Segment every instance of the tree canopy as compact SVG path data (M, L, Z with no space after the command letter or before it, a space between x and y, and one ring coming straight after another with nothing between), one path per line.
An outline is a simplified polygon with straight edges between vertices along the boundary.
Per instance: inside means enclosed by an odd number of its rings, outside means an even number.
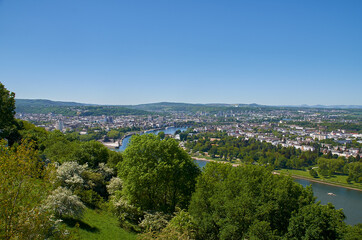
M179 147L177 142L173 139L169 139L161 140L160 137L150 134L136 135L131 138L130 144L125 151L123 155L123 161L118 164L118 172L120 177L123 181L123 194L130 203L144 210L150 210L168 212L173 213L176 206L183 208L187 207L196 182L196 178L200 172L200 170L185 151Z
M319 202L314 204L308 205L301 208L299 212L293 215L289 222L288 232L286 236L289 239L342 239L345 225L343 221L345 217L342 210L336 210L332 204L322 205Z
M50 166L46 168L39 158L38 152L34 150L32 143L24 142L16 148L7 146L4 140L0 140L0 239L37 239L46 238L46 232L51 225L49 213L41 211L41 203L47 196L51 189L51 185L50 176L52 175Z
M189 211L199 228L197 236L201 239L239 239L263 236L268 236L267 240L272 236L282 236L287 232L288 224L293 212L301 208L314 202L314 198L311 188L306 189L296 183L289 177L274 175L266 168L252 165L236 167L226 164L212 163L208 163L203 173L198 179L195 192L191 201Z
M0 81L0 138L7 138L8 141L12 144L18 138L18 134L16 124L17 123L14 116L15 116L15 93L8 91L2 83Z

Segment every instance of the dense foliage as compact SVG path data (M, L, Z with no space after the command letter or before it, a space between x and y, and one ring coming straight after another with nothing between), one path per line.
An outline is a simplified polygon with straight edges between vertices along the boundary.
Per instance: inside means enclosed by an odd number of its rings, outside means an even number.
M290 220L288 229L288 233L286 235L287 239L344 239L343 234L344 236L346 225L342 222L345 217L342 210L337 210L330 204L324 206L318 203L302 207L299 212L294 214Z
M201 239L240 239L252 237L256 233L253 231L263 225L263 234L270 239L274 236L282 236L287 233L288 224L293 212L297 211L304 206L312 204L314 200L311 188L305 189L290 178L273 174L268 169L251 165L243 167L233 167L230 165L214 163L209 163L198 180L195 193L192 198L189 210L199 228L197 236Z
M37 152L33 147L32 143L24 142L20 145L16 147L10 147L6 145L5 141L1 140L0 143L0 239L44 239L52 235L57 235L54 233L56 222L51 218L51 213L43 209L42 204L49 194L52 186L52 169L51 165L47 166L41 161Z
M119 177L123 180L123 193L130 203L144 210L148 210L161 211L171 213L174 211L176 206L186 208L194 188L196 178L200 171L185 151L178 147L178 143L173 139L168 139L162 140L157 136L150 134L133 136L130 144L123 155L123 160L118 166Z
M14 117L15 113L15 93L8 91L2 83L0 81L0 139L3 138L7 139L9 142L11 144L18 140L19 140L19 134L17 129L18 127L17 122Z
M186 137L188 142L184 145L193 153L200 153L214 158L232 162L239 161L243 163L252 163L260 165L270 166L276 169L312 169L313 165L317 167L309 172L314 177L318 177L318 174L324 177L331 177L336 174L340 174L349 175L348 181L362 182L361 171L361 161L359 156L346 158L337 156L330 153L323 155L319 151L319 144L314 145L315 151L302 151L293 147L283 147L280 145L275 146L270 143L259 141L253 138L247 139L242 137L238 138L230 136L223 132L217 132L215 133L205 133Z
M216 133L209 133L194 135L188 138L187 144L185 146L193 152L208 153L209 156L218 158L229 161L240 159L242 162L249 163L257 162L263 164L271 165L278 168L291 168L300 169L300 168L315 164L319 155L318 151L312 151L303 152L300 150L293 147L289 147L275 146L270 143L259 141L253 138L248 139L242 138L244 137L236 138L231 136L227 136L227 134L222 132Z

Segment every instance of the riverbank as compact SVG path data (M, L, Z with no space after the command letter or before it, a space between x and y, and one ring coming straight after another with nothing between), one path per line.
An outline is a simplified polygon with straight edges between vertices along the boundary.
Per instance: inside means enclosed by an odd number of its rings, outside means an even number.
M290 172L297 171L299 170L288 170L284 169L282 170L277 170L272 172L275 174L282 174L289 175L293 178L308 180L312 182L329 185L331 186L340 187L348 189L362 192L362 185L361 188L349 186L347 184L331 182L329 179L329 181L324 179L316 179L312 177L295 174L293 174ZM192 159L197 160L209 162L226 163L230 163L225 161L220 161L203 158L197 157L192 157ZM231 165L235 167L242 165L243 164L237 164L235 163Z
M113 149L118 149L120 146L120 144L118 140L114 142L108 142L98 141L108 148Z
M345 188L348 189L362 192L362 188L348 186L347 184L339 183L332 182L324 179L316 179L312 177L299 175L290 173L289 174L288 170L277 170L276 173L282 174L289 175L294 178L307 180L309 181L318 183L332 186Z

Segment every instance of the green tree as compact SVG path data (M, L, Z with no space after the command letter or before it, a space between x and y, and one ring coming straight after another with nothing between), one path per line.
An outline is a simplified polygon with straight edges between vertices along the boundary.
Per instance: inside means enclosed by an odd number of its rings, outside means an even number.
M79 164L83 164L88 163L89 167L94 169L95 168L100 164L98 163L107 163L109 156L109 150L104 146L100 143L96 141L88 141L90 142L85 142L79 145L79 146L74 152L72 155L71 160L78 162Z
M158 136L161 138L159 139L164 139L165 137L165 133L162 131L158 133Z
M15 93L8 91L2 83L0 81L0 139L2 138L6 138L9 142L11 144L18 140L20 136L17 130L17 123L14 116L15 116Z
M122 154L119 152L114 151L110 151L109 153L108 162L107 160L107 165L112 168L116 168L117 164L123 160Z
M266 168L252 165L236 167L227 164L213 163L208 163L205 168L202 174L198 179L195 192L192 197L189 209L190 214L194 219L198 227L197 235L199 239L240 239L252 237L264 239L275 236L281 236L286 233L289 220L293 212L306 205L311 204L314 200L313 194L311 188L306 189L293 181L290 177L274 175Z
M347 225L346 231L343 237L344 240L360 240L362 235L362 224L360 223L354 226Z
M181 132L180 135L180 139L181 141L185 141L187 139L188 133L189 132Z
M290 220L288 231L286 235L286 239L323 239L327 240L338 239L343 239L343 235L345 230L346 225L343 221L345 217L342 210L336 210L332 204L322 205L321 206L320 202L314 204L308 205L300 209L299 212L295 213Z
M270 226L270 223L266 221L262 221L256 220L249 228L248 232L246 235L248 236L247 239L258 240L266 240L279 239L273 232Z
M144 210L162 211L168 213L173 213L176 206L183 208L187 207L196 182L196 178L200 171L199 169L185 151L179 147L177 142L173 139L162 140L157 136L149 134L143 135L136 135L131 138L130 144L125 151L123 155L123 161L118 164L118 172L119 176L123 181L123 193L126 198L131 204Z
M39 160L38 152L34 150L34 144L25 142L16 148L9 148L4 140L0 140L0 239L45 239L48 231L51 226L49 213L41 210L41 204L50 192L51 188L50 176L52 171L50 165L46 168Z
M107 133L107 137L111 139L116 139L120 138L120 132L116 130L111 130Z
M313 168L309 170L309 173L312 177L317 178L318 176L317 170L316 172Z
M169 222L165 228L163 228L161 232L151 231L138 235L139 239L146 240L160 239L169 240L186 240L195 239L196 235L195 235L197 227L193 221L192 217L190 216L188 212L182 210L176 214Z
M39 142L44 148L44 152L43 152L48 159L61 163L69 160L74 152L79 146L78 142L73 141L73 142L69 141L62 132L56 130L56 131L49 132L42 140L41 138Z
M354 162L349 164L348 165L348 170L349 174L348 178L358 183L361 182L362 182L362 162Z
M345 163L343 159L337 158L339 159L328 159L321 157L318 160L318 170L321 175L326 176L331 176L337 172L341 172L344 170L342 170Z

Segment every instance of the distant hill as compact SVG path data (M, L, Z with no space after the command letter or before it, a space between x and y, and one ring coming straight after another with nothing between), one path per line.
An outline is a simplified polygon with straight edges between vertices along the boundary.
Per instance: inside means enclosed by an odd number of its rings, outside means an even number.
M162 102L158 103L143 104L127 106L127 107L135 109L158 112L170 112L175 111L179 112L186 111L194 111L198 109L202 109L206 107L206 105L200 104L177 103L175 103L165 102Z
M362 105L312 105L310 106L306 105L307 107L312 108L320 108L337 109L362 109Z
M148 115L152 113L142 110L128 108L123 106L111 106L101 105L87 104L72 102L67 102L55 101L39 99L34 100L30 99L16 99L16 113L26 113L49 114L47 113L61 114L65 116L73 116L77 115L84 116L89 116L91 115L95 116L108 115L118 116L125 115Z
M362 109L362 105L310 105L305 104L301 105L278 105L278 107L285 107L302 108L317 108L334 109Z
M135 109L139 109L147 111L160 112L203 112L216 113L222 111L234 111L251 109L262 108L269 108L271 107L261 105L253 104L224 104L220 103L202 104L179 103L165 102L161 102L159 103L155 103L135 105L126 106Z
M19 106L30 106L34 107L39 106L48 106L46 107L55 106L87 106L96 105L94 104L86 104L74 102L53 101L52 100L40 99L39 99L16 99L16 105Z
M188 112L188 113L203 112L214 114L221 112L230 112L264 110L268 111L275 109L317 108L336 109L354 109L358 110L362 109L362 105L333 105L329 106L321 105L315 105L311 106L307 105L293 106L294 105L274 106L259 105L255 103L249 104L225 104L221 103L199 104L184 103L164 102L144 104L134 105L102 105L88 104L73 102L54 101L42 99L16 99L16 111L20 113L50 113L50 112L58 114L69 115L69 116L78 114L85 115L145 115L153 113Z

